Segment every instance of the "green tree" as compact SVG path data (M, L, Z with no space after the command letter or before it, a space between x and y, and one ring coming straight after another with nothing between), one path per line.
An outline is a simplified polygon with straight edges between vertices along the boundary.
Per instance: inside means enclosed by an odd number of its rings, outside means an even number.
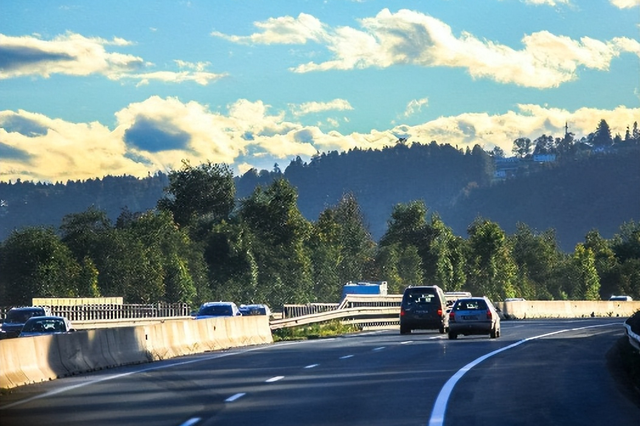
M5 289L6 299L4 303L12 305L29 305L33 297L78 297L78 282L81 269L70 251L60 240L52 228L32 227L26 227L19 230L13 231L2 246L0 262L0 279Z
M514 139L512 151L517 157L523 158L530 154L532 149L532 141L528 138L519 138L515 140Z
M594 261L601 285L601 298L607 298L617 292L618 285L619 281L616 272L618 261L612 248L609 242L600 236L599 232L594 229L587 233L585 237L584 247L590 250L594 255Z
M477 218L468 228L469 237L468 242L467 269L467 287L473 294L484 295L493 300L502 300L506 298L515 296L514 282L516 275L516 267L511 255L510 248L505 233L498 224L482 218Z
M573 277L576 281L572 283L572 292L569 296L575 300L600 300L599 290L600 286L599 277L595 265L595 257L591 249L587 248L582 244L578 244L572 257L572 261L574 269L574 273Z
M180 170L169 172L169 186L165 189L166 195L158 201L158 209L170 211L173 215L175 222L181 226L193 225L199 220L216 223L223 219L227 219L235 206L235 186L231 169L226 165L207 162L195 167L183 159L183 166Z
M606 120L602 119L599 123L595 132L593 136L592 143L596 146L611 146L613 143L612 135L611 134L611 130Z
M516 296L531 299L545 300L551 298L552 291L549 287L553 281L552 278L561 259L561 254L557 244L555 233L552 229L541 233L536 233L524 223L518 223L516 232L510 238L512 255L516 265L518 277L516 288Z
M313 282L310 257L305 243L310 236L311 224L302 216L297 206L297 192L289 182L283 179L278 179L266 188L259 187L246 199L242 201L238 213L240 221L244 223L254 236L252 250L258 270L258 285L262 288L269 289L268 302L273 306L280 306L285 303L305 303L313 300Z

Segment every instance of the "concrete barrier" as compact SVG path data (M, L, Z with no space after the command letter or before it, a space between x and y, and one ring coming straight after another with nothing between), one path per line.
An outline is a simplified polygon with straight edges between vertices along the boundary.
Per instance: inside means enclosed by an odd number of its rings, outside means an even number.
M614 317L628 317L632 315L640 309L640 302L616 301L523 301L501 302L496 303L496 305L508 319L562 318Z
M75 333L0 340L0 388L7 389L27 384L40 382L80 373L118 366L147 362L209 351L241 346L273 343L268 317L264 316L249 317L217 318L201 320L188 319L141 326L79 331Z

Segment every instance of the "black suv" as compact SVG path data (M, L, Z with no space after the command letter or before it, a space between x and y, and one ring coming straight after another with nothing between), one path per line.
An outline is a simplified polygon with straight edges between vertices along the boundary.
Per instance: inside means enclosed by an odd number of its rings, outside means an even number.
M415 329L437 330L441 333L448 332L448 317L446 311L446 299L443 290L437 286L410 286L405 289L403 296L400 312L400 334L406 334Z

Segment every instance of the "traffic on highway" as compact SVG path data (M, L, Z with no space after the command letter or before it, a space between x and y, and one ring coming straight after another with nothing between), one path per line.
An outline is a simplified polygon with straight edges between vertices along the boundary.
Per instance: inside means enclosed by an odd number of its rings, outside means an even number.
M500 340L474 335L452 341L436 330L417 331L403 336L396 330L357 333L334 338L280 343L206 353L153 363L101 371L18 388L0 398L0 417L4 426L34 424L61 425L132 425L201 426L252 424L285 426L294 425L482 425L486 424L533 425L574 425L597 424L636 425L640 414L640 397L624 388L607 366L611 348L625 336L622 321L615 318L569 320L535 320L503 322Z

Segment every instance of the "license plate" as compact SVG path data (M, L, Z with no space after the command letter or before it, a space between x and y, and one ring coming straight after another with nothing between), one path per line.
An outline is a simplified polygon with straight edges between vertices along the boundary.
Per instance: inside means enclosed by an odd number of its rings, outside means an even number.
M461 319L466 320L478 320L478 316L472 315L466 315L461 317L463 318Z

